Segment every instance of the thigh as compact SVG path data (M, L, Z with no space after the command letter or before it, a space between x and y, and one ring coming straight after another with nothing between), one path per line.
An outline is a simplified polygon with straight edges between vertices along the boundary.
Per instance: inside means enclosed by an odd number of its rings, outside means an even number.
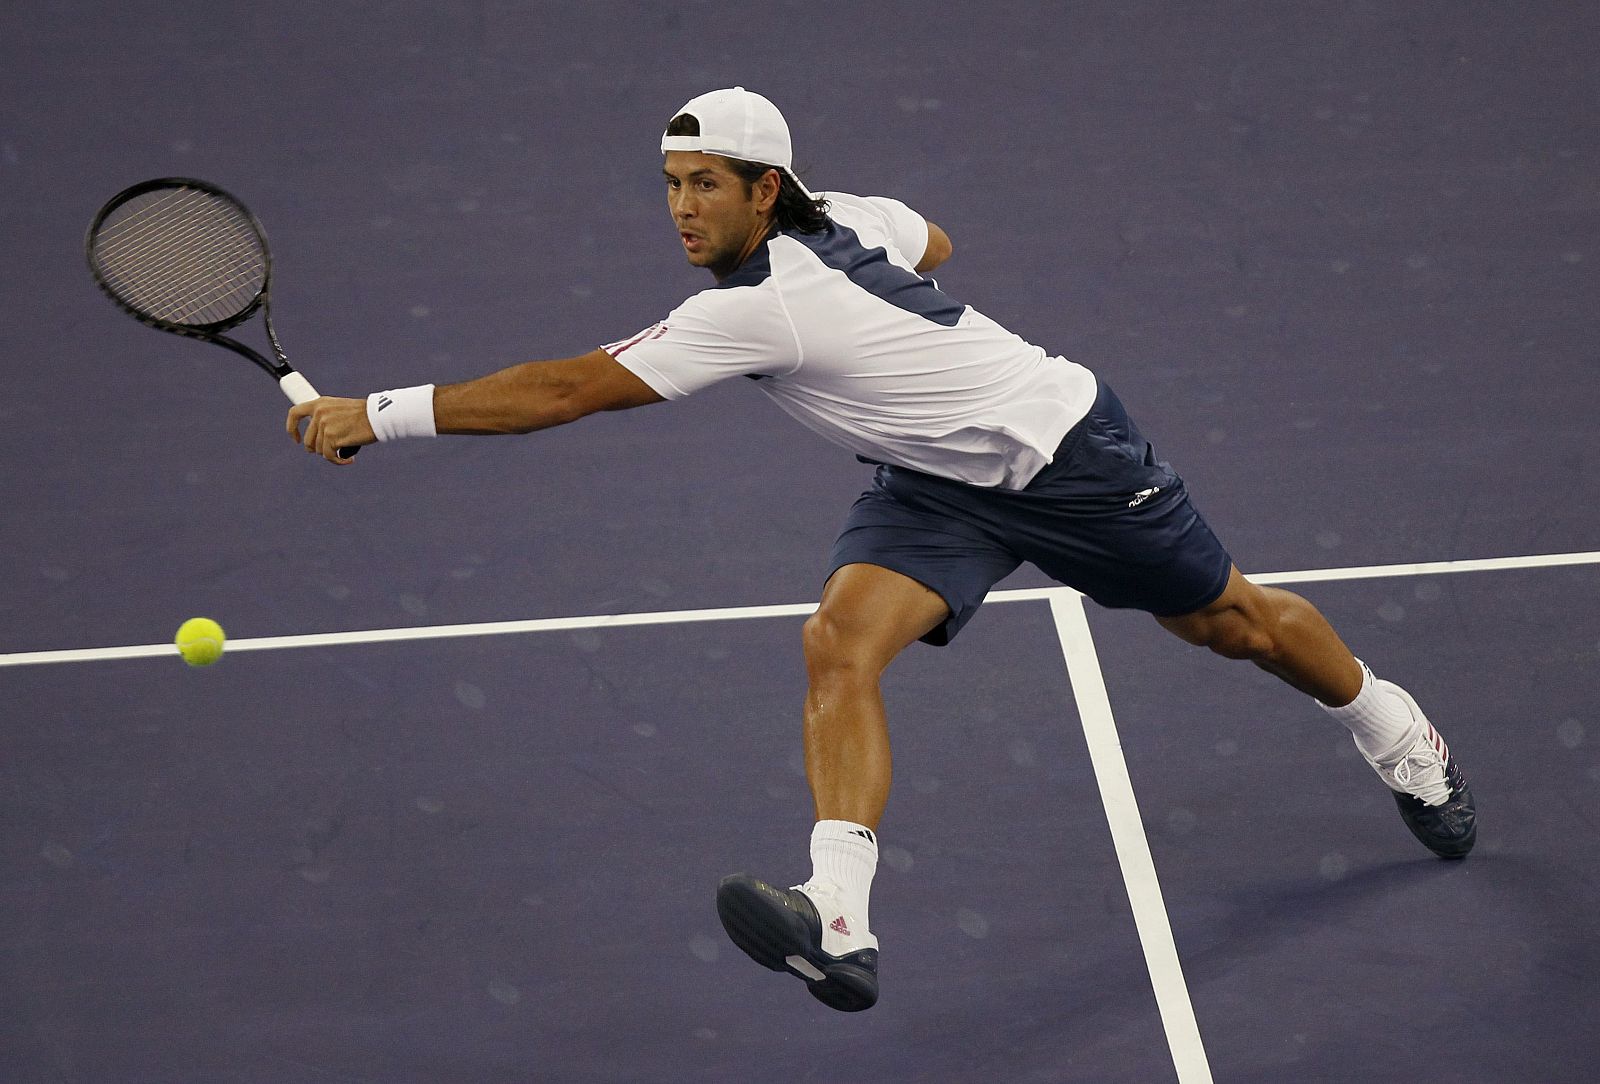
M1017 543L1023 555L1049 577L1076 589L1105 607L1138 609L1159 616L1188 614L1212 604L1226 589L1233 559L1190 502L1179 481L1171 481L1148 507L1126 508L1127 497L1093 518L1070 514L1030 529Z
M1205 606L1183 614L1155 615L1159 624L1168 631L1194 646L1210 646L1222 640L1237 638L1264 626L1268 609L1260 588L1248 581L1235 567L1231 567L1226 587L1220 595Z
M840 567L828 578L817 614L831 639L841 640L858 656L873 660L881 669L906 647L929 634L949 619L951 610L940 595L914 579L878 565L855 563Z
M1109 388L1102 385L1099 399L1073 436L1073 443L1023 491L1016 495L1015 521L1008 539L1016 550L1048 575L1108 607L1141 609L1159 615L1187 614L1209 605L1225 590L1233 561L1191 501L1180 476L1156 454Z
M944 611L940 619L916 637L935 646L947 645L973 616L994 584L1019 567L1021 558L973 524L963 520L958 508L945 509L878 483L855 503L832 550L829 573L830 588L840 571L852 565L870 566L896 574L937 597Z

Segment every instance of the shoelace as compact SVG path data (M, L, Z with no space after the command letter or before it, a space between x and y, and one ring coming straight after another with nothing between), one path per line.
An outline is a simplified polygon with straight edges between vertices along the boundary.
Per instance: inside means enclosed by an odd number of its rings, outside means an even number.
M1445 762L1428 740L1425 730L1401 759L1387 772L1401 789L1430 805L1441 804L1448 799L1450 791L1445 772Z

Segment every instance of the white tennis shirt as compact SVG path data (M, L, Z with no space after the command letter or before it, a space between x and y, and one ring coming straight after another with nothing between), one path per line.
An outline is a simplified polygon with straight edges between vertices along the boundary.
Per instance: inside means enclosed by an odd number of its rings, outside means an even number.
M970 307L957 303L912 269L927 249L927 220L898 200L826 192L832 226L819 234L776 232L731 276L680 304L664 320L604 349L666 400L681 398L729 377L750 376L781 409L826 438L865 458L976 485L1020 490L1049 461L1064 435L1092 406L1098 388L1090 370L1033 346Z

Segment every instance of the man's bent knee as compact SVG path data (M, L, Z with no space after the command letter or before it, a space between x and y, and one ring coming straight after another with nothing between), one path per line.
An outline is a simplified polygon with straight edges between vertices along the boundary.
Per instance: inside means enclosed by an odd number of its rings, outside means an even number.
M825 611L819 610L808 618L803 625L802 638L805 660L810 671L849 669L860 664L864 652L858 638L852 638L843 626Z
M805 622L802 635L808 670L813 674L862 675L875 680L899 652L948 617L948 608L938 595L910 578L877 566L856 564L843 567L828 580L819 609Z
M1276 625L1276 609L1260 588L1243 579L1235 570L1228 586L1221 597L1205 609L1187 615L1156 618L1162 626L1190 644L1206 648L1223 657L1258 662L1272 659L1277 652Z
M1275 638L1265 629L1241 613L1213 623L1208 630L1203 645L1216 654L1229 659L1257 661L1270 660L1276 652Z

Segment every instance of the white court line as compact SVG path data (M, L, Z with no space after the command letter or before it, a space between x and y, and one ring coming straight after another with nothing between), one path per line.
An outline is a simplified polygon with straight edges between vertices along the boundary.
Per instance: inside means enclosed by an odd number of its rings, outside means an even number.
M1251 574L1247 577L1253 582L1265 585L1304 582L1324 582L1375 578L1415 576L1454 573L1546 568L1600 563L1600 551L1581 552L1514 557L1311 570L1258 574Z
M1046 600L1050 603L1089 750L1164 1027L1181 1084L1212 1084L1211 1076L1114 721L1081 595L1065 587L992 592L988 602ZM449 625L233 640L229 652L602 628L612 628L810 615L816 608L813 603ZM1591 552L1270 573L1249 577L1261 584L1329 581L1600 564L1600 551ZM0 667L46 663L98 661L174 655L172 643L113 648L0 654Z
M674 611L412 627L227 640L227 654L245 651L348 645L586 629L696 623L710 621L811 615L818 605L813 603L732 608ZM0 667L44 663L97 661L177 655L175 644L167 643L110 648L43 651L0 655Z
M1180 1084L1212 1084L1212 1077L1182 970L1144 828L1107 695L1103 677L1081 595L1060 593L1050 597L1050 606L1067 665L1072 688L1158 1006Z
M659 612L412 627L228 640L227 652L332 646L585 629L630 627L810 615L817 605L808 603ZM1312 582L1600 564L1600 551L1574 553L1252 574L1248 578L1260 584ZM121 647L56 650L0 654L0 667L174 656L177 648L169 642ZM996 591L987 596L987 603L1048 600L1077 592L1058 587Z

